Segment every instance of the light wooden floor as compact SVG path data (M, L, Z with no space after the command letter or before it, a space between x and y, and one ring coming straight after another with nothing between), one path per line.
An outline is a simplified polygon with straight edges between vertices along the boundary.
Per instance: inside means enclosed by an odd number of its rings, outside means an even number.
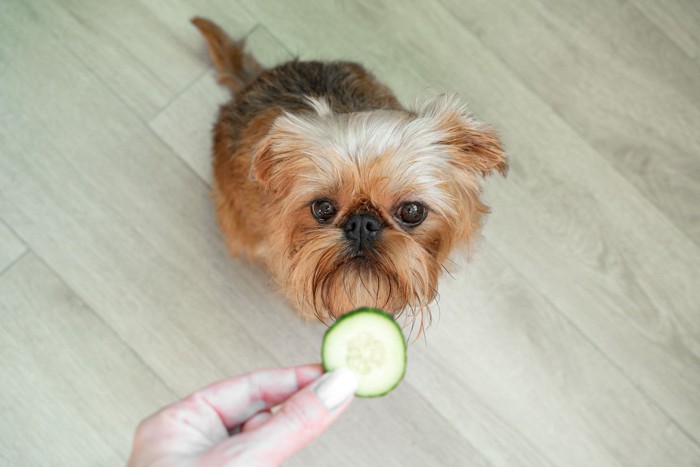
M217 107L227 96L215 83L203 43L187 19L196 14L212 17L237 37L248 34L251 50L268 64L290 57L360 60L409 104L414 96L454 90L470 103L475 114L499 127L512 158L510 177L488 182L487 197L493 209L480 247L471 264L442 281L439 318L423 340L410 347L407 380L387 398L357 401L337 425L288 463L295 466L700 466L700 4L695 0L522 0L359 1L341 2L230 0L179 0L159 1L4 0L0 5L0 465L123 465L136 423L151 412L209 382L257 368L318 361L323 326L301 322L269 286L265 274L227 255L217 229L209 196L209 131Z

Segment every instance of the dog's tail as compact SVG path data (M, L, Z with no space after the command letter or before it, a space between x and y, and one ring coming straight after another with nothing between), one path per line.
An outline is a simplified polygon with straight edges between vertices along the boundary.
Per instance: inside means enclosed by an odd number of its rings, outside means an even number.
M217 76L219 83L229 88L235 93L241 90L258 76L264 69L253 56L244 51L245 40L234 41L217 25L209 20L195 16L191 21L201 32L208 44L209 52L217 71Z

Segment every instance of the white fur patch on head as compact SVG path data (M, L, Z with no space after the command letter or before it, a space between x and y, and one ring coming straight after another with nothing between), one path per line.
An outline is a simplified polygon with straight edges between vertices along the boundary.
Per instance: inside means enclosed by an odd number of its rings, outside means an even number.
M315 142L322 149L331 149L337 157L357 164L382 156L389 150L404 154L403 159L410 159L436 147L445 137L439 125L446 115L459 115L467 123L477 125L464 105L454 96L440 96L417 103L415 111L378 110L350 113L333 113L329 103L325 98L306 96L306 102L315 110L315 115L302 115L286 114L282 117L286 122L277 122L287 130L296 130L299 134L308 136L310 142Z
M450 162L450 152L444 142L449 139L444 126L446 115L459 115L466 119L470 118L465 106L453 97L442 96L422 102L415 111L378 110L350 113L333 113L327 101L321 98L308 97L308 103L315 109L315 114L283 114L275 124L276 129L284 134L289 144L293 139L295 148L303 148L303 157L311 160L316 168L316 174L301 174L306 178L312 177L316 179L315 185L337 186L358 180L382 179L393 180L395 185L401 185L405 192L408 188L425 201L431 204L431 208L446 211L456 202L454 191L446 189L446 185L460 178L460 183L464 184L464 174L458 174ZM354 174L352 181L339 179L349 170Z
M317 115L322 116L332 115L332 110L328 101L324 98L315 97L311 96L306 96L305 99L308 104L313 108Z

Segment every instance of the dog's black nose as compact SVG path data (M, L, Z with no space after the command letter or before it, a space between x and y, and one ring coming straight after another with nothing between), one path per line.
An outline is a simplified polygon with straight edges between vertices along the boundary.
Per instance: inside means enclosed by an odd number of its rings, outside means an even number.
M371 214L363 213L355 213L342 226L345 236L353 245L358 250L365 250L369 244L377 238L383 227L381 220Z

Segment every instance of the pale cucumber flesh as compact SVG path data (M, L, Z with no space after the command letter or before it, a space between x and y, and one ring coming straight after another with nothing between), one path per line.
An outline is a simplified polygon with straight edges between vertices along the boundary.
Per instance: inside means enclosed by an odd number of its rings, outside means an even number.
M358 377L358 387L355 394L361 397L375 397L384 395L396 387L403 377L406 367L406 342L402 330L392 317L381 310L369 308L362 308L344 315L325 332L322 348L322 358L324 369L330 371L343 367L350 369Z

